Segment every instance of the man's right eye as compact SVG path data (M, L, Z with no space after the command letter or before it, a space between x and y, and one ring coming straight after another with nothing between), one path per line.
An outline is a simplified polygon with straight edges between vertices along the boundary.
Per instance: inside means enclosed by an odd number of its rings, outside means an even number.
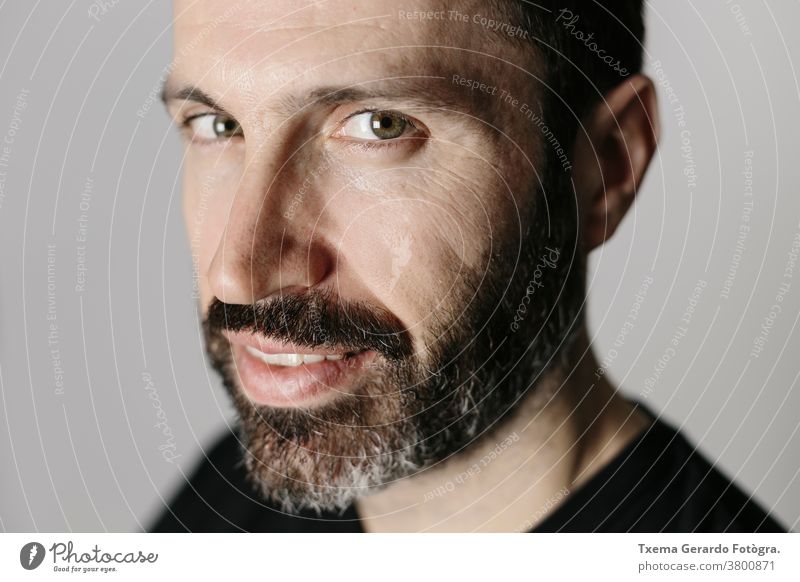
M210 112L192 116L186 119L183 124L188 132L191 141L208 142L224 140L243 136L243 130L237 121L233 118L224 114Z

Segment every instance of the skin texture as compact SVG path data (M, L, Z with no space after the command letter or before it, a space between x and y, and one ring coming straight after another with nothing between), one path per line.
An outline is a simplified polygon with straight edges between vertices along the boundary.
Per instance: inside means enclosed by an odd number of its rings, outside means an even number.
M230 3L184 0L175 2L175 61L165 92L168 109L178 125L192 116L224 112L238 123L242 136L205 141L185 126L184 213L193 252L201 305L206 311L213 300L242 306L322 290L388 313L408 338L415 374L368 370L314 408L315 419L324 419L330 403L362 391L377 401L357 418L369 417L370 426L402 420L415 408L404 408L391 390L430 379L419 370L440 366L440 345L466 342L470 329L478 339L458 369L483 368L484 350L499 337L494 330L483 339L481 329L508 329L506 318L490 324L469 307L477 296L514 309L521 294L502 300L481 288L488 279L515 290L512 279L524 285L542 251L525 247L544 240L525 236L539 207L545 143L531 122L497 96L504 89L536 110L544 92L541 67L530 48L508 43L471 24L401 17L395 2L262 2ZM506 531L530 528L545 515L549 499L582 484L643 428L645 420L604 380L594 383L595 362L584 330L579 330L561 365L521 380L537 385L512 407L468 446L460 447L357 501L366 528L373 531ZM548 217L553 221L578 221L581 257L612 235L630 206L654 150L658 133L653 86L647 78L634 74L617 87L585 118L574 148L574 177L577 215ZM274 488L279 481L269 463L299 444L286 435L298 415L254 408L238 388L235 366L221 362L231 380L229 388L242 416L249 418L261 447L251 450L251 470ZM398 111L416 126L390 145L354 139L345 120L363 109ZM347 428L350 417L338 415L326 441L303 440L298 447L334 447L342 451L363 432ZM404 2L405 12L453 9L452 2ZM468 479L457 479L504 441L503 452ZM308 466L286 462L281 475L314 480ZM528 337L517 333L509 346L523 346L544 323L529 315ZM453 82L454 76L486 83L485 92ZM462 2L462 13L486 13L480 2ZM270 438L265 425L280 426L281 439ZM202 103L189 87L198 88L215 103ZM457 481L459 486L444 496L433 493Z

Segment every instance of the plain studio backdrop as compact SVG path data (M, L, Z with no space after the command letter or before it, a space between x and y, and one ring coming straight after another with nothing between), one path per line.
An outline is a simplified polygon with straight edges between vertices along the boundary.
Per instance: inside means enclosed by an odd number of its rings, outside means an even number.
M180 142L159 101L160 86L171 58L170 3L163 0L24 2L0 2L0 165L0 230L2 238L0 305L0 531L132 531L147 526L233 415L227 396L206 366L193 293L192 251L184 233L179 199ZM800 247L800 163L800 85L795 64L800 56L800 6L797 2L664 0L648 3L646 69L658 83L664 137L633 210L611 242L591 256L588 314L594 347L612 381L684 430L702 451L788 526L796 529L800 515L799 353L800 267L793 259Z

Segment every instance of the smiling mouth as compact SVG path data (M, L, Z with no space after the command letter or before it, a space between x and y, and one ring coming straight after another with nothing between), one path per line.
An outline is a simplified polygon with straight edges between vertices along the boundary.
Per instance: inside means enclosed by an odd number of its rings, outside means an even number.
M249 333L237 332L223 332L230 343L242 391L256 405L286 408L314 407L327 403L336 398L352 393L356 376L364 371L365 364L378 354L371 350L349 351L333 348L309 348L294 344L279 342Z

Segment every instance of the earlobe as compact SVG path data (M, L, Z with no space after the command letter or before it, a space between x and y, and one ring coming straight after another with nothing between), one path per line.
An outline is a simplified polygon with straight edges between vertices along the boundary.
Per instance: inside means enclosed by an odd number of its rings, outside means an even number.
M582 129L575 145L575 182L581 208L581 225L584 245L587 252L600 245L612 236L631 206L657 145L659 131L655 88L649 78L642 75L634 75L606 94L604 101L599 104L585 117Z

